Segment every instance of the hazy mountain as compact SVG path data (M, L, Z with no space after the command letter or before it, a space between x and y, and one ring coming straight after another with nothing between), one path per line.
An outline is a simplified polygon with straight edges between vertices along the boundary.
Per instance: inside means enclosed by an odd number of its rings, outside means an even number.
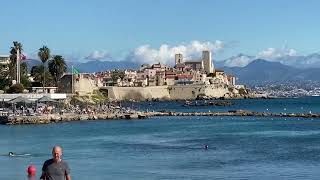
M250 84L261 84L275 82L301 81L313 80L314 81L319 81L320 79L318 75L320 72L320 68L316 68L300 69L282 64L279 62L272 62L262 59L258 59L253 61L244 67L225 67L223 68L227 74L231 74L237 76L237 83Z
M286 65L287 65L299 68L320 68L320 54L316 53L311 54L306 56L287 56L281 57L276 59L276 61L278 61Z
M34 66L42 65L42 62L40 60L32 59L28 59L24 61L21 62L26 62L27 63L28 71L31 71L31 68Z
M266 59L267 61L274 62L279 62L283 64L301 69L312 68L320 68L320 54L316 53L315 53L305 56L284 56L276 58L270 59ZM218 61L214 62L217 67L223 67L221 66L230 67L244 67L257 58L254 56L247 55L243 54L238 54L237 56L233 56L227 59L220 61Z
M217 63L217 67L222 67L221 65L228 67L243 67L247 65L252 61L253 61L255 57L253 56L251 56L243 54L238 54L237 56L233 56L229 58L219 62L218 60L219 63Z
M68 68L69 73L71 71L71 67L73 66L79 70L81 72L94 72L110 70L117 69L129 69L129 68L133 69L137 69L139 66L139 64L128 61L106 61L94 60L90 60L92 61L84 62L74 62L66 61ZM42 65L42 62L39 60L33 59L29 59L24 62L26 62L28 66L28 70L30 71L33 66Z
M69 70L73 66L76 68L81 72L96 72L109 70L118 69L137 69L139 66L139 64L127 61L106 61L94 60L90 61L81 63L77 62L78 63L72 62L67 62Z

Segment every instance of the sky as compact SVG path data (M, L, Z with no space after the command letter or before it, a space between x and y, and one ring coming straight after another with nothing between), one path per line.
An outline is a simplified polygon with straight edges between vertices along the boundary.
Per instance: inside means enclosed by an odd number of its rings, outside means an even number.
M71 61L83 61L95 59L104 60L128 60L145 62L158 61L165 62L173 60L174 53L180 52L184 54L186 58L196 58L202 50L209 50L213 52L213 59L222 60L241 53L256 56L266 53L285 55L305 55L319 52L320 46L320 24L318 24L320 1L314 0L214 0L69 0L9 0L1 3L0 18L1 25L0 32L0 54L8 54L13 41L18 41L22 43L24 48L24 53L33 58L37 58L36 54L39 48L46 44L51 50L52 54L59 54Z

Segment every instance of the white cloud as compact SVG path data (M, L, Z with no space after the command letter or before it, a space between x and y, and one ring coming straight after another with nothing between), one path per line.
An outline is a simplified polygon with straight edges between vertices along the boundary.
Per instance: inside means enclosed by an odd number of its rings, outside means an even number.
M228 59L224 62L224 65L230 67L243 67L250 63L252 60L253 62L254 56L250 56L242 54L237 55L239 56L234 56Z
M92 52L89 56L85 57L85 59L94 60L100 60L112 57L105 51L100 51L96 50Z
M247 65L256 59L264 59L268 61L276 62L280 62L284 64L288 64L287 60L288 61L289 61L293 58L290 57L294 57L297 56L297 51L294 49L287 49L281 48L283 49L273 48L268 48L260 52L256 55L254 56L250 56L241 54L237 56L234 56L228 59L226 59L224 65L230 67L243 67Z
M129 58L133 61L143 63L155 63L159 62L167 64L171 64L174 63L174 58L175 54L180 53L182 53L185 59L197 58L198 60L201 56L201 52L204 50L208 50L214 52L212 53L217 52L222 50L225 46L225 44L221 41L218 40L214 42L207 42L193 41L187 44L180 44L175 46L171 46L167 44L163 44L157 49L152 48L151 46L147 44L141 46L137 48L130 54Z
M261 51L263 52L258 53L257 58L261 58L269 60L274 61L278 58L280 58L286 56L295 56L297 55L297 51L293 49L282 49L272 48L268 48L268 49Z

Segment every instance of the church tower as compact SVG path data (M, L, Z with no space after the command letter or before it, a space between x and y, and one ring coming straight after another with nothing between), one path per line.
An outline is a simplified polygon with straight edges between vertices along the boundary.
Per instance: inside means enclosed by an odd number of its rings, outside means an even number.
M179 53L180 54L175 54L175 65L180 64L184 63L183 62L183 55Z
M204 65L204 69L208 74L210 73L214 73L215 70L214 67L212 60L211 53L210 51L202 51L202 60Z

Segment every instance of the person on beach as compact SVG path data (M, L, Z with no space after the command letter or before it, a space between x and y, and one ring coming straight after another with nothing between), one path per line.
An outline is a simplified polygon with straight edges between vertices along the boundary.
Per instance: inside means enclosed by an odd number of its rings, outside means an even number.
M62 153L62 148L59 146L54 146L52 150L52 154L53 158L45 161L42 168L42 174L40 178L40 179L45 180L71 180L70 170L68 165L67 162L66 162L61 159Z

